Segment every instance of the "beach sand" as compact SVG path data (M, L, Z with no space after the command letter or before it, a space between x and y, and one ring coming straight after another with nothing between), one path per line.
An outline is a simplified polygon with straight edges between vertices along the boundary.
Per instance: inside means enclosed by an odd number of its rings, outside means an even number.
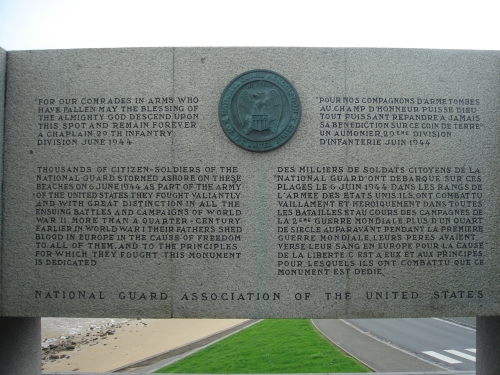
M245 321L241 319L147 319L140 320L134 319L63 319L63 324L58 324L57 319L42 318L42 346L48 346L52 343L52 350L46 349L43 356L47 358L42 363L43 371L105 372L178 347L237 325ZM61 336L66 337L61 340L50 341ZM66 347L75 348L71 350L59 350Z

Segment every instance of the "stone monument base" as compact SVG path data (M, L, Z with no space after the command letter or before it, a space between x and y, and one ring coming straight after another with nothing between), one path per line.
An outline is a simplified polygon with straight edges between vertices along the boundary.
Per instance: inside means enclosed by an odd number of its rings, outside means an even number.
M0 317L0 374L41 374L41 318Z

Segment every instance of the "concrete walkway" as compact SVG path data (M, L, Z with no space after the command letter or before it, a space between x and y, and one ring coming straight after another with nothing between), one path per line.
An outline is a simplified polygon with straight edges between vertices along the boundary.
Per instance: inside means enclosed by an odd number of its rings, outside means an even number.
M260 321L256 319L250 319L240 324L230 328L208 336L179 347L151 357L120 367L110 372L117 373L123 372L126 373L151 373L156 370L187 356L212 344L244 329Z

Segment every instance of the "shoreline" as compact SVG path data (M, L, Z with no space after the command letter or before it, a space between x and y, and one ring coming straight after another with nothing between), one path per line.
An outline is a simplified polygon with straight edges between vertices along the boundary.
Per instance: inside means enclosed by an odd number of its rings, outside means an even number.
M243 323L247 319L110 319L74 319L75 328L67 328L72 324L73 319L61 318L67 327L57 330L57 319L42 318L42 359L42 371L87 372L106 372L152 357ZM92 324L82 325L80 320L98 323L102 321L102 325ZM53 336L59 334L57 338Z

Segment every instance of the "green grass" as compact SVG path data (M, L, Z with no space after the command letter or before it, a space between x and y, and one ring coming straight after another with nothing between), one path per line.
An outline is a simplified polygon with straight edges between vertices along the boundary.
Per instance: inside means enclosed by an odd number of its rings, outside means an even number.
M263 321L157 371L157 373L183 373L232 374L293 373L329 373L370 372L368 369L343 353L328 341L315 329L310 320L298 319L285 320L275 319Z

